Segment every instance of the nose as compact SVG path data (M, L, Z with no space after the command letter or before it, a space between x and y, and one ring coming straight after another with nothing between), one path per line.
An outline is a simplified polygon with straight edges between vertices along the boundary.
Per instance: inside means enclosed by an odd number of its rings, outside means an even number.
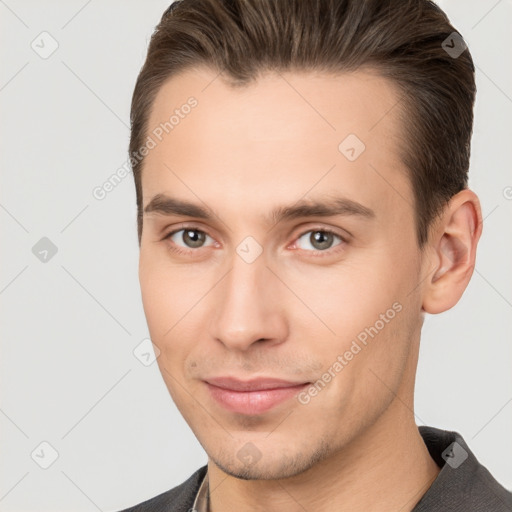
M276 276L275 271L270 270L263 255L259 256L254 262L249 263L235 254L232 260L232 267L225 277L215 288L215 294L212 298L214 311L211 316L210 335L231 351L247 351L256 343L265 343L268 347L282 343L288 337L288 327L283 296L287 289Z

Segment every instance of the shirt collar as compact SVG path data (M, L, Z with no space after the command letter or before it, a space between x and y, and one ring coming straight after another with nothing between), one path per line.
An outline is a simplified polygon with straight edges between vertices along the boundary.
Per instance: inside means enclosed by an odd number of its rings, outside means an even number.
M201 483L195 499L193 505L192 510L195 512L208 512L209 508L209 494L208 475L207 471Z

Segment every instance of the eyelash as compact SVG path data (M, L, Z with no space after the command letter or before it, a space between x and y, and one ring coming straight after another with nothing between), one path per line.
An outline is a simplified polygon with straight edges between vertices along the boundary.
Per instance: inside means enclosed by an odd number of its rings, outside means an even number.
M322 257L325 255L331 255L343 249L343 246L347 243L346 239L336 232L327 228L314 228L305 231L298 236L297 240L303 237L306 233L319 232L326 234L331 234L340 239L341 243L334 247L323 251L319 250L309 251L305 250L313 257ZM178 229L172 231L165 236L162 240L168 240L175 234L181 231L193 231L205 234L208 237L208 233L193 226L187 226L185 225ZM189 255L197 251L202 248L194 249L190 249L186 250L172 242L168 247L170 251L183 255Z

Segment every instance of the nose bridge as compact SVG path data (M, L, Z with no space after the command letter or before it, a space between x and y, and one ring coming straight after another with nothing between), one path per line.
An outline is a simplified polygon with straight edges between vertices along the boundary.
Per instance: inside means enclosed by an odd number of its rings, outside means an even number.
M253 343L264 339L270 342L279 343L285 336L285 320L279 306L280 302L279 281L267 267L266 259L263 254L247 257L251 250L245 252L239 248L248 249L242 242L231 260L231 268L225 278L219 284L215 298L215 313L213 317L212 335L230 349L244 350L250 347Z

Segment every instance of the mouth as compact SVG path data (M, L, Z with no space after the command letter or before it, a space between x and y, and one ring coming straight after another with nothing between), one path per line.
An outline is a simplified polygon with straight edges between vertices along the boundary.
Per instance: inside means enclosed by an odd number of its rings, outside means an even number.
M228 411L242 414L251 415L261 414L294 397L302 390L311 384L308 382L293 382L280 379L268 378L261 378L245 381L229 377L220 377L218 378L210 378L204 381L212 398L221 406Z

